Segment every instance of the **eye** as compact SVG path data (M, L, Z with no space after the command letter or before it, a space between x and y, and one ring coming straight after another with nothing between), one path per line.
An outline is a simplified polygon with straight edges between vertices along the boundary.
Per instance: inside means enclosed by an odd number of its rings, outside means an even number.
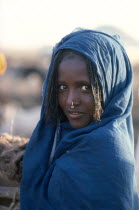
M80 88L84 91L87 92L91 92L91 86L89 85L84 85Z
M59 90L65 90L67 88L66 85L63 85L59 84L58 86Z

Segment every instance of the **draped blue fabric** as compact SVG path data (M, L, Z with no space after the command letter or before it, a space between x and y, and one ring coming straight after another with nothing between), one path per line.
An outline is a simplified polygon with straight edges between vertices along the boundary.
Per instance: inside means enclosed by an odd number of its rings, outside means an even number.
M126 52L120 42L117 38L101 32L89 30L80 30L71 33L65 37L57 44L53 50L52 58L47 76L43 86L43 100L40 119L27 146L23 162L23 171L21 185L21 210L99 210L138 210L139 206L138 197L136 189L134 160L133 130L131 113L132 109L132 68ZM56 53L62 49L69 49L77 51L81 53L89 59L96 67L103 93L104 107L104 112L99 122L93 122L84 128L76 129L72 128L68 122L61 123L57 126L50 124L46 124L44 120L45 108L45 103L47 96L47 82L50 77L51 67ZM55 137L57 142L56 147L52 161L50 163L50 157Z

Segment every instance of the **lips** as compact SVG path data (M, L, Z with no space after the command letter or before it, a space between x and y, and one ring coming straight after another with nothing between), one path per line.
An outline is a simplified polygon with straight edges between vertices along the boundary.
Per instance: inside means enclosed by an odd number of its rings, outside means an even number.
M84 113L74 110L68 110L67 113L67 117L73 119L77 119L83 116Z

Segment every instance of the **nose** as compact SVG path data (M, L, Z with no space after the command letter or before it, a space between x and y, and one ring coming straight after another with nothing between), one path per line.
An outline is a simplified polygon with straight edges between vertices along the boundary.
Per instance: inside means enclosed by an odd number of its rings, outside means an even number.
M71 106L72 104L73 101L74 106L78 106L80 103L80 93L79 95L78 91L74 90L70 90L67 96L67 98L66 102L68 106Z

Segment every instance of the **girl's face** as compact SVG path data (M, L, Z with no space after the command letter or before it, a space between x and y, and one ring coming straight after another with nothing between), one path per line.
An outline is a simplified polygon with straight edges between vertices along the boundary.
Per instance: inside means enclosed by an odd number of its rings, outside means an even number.
M73 56L75 57L65 59L59 64L58 71L58 79L59 93L58 97L59 103L60 106L70 123L72 127L77 129L80 128L87 126L89 123L93 121L94 109L94 101L92 93L92 91L87 68L87 65L83 58L77 55ZM74 108L70 107L72 106L72 101L73 103Z

